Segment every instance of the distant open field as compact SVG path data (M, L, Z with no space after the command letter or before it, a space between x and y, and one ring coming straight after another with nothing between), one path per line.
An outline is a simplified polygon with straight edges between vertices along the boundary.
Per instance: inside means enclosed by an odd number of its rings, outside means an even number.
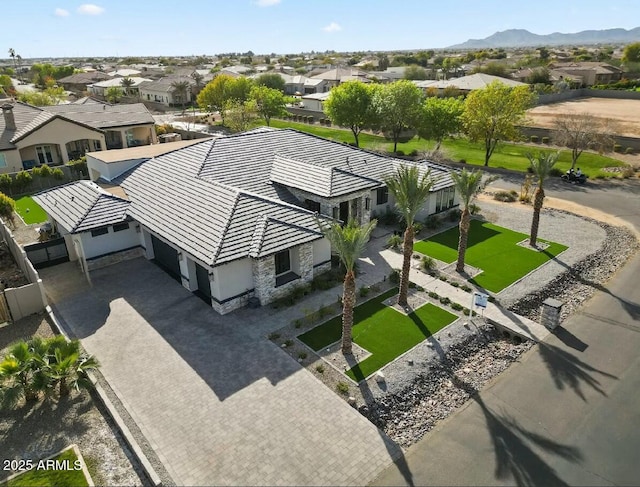
M598 98L590 97L588 98L580 98L558 103L538 106L528 111L527 115L530 120L529 125L533 126L549 128L553 127L555 117L559 114L574 113L589 114L596 118L608 118L614 120L618 126L616 132L620 135L635 137L640 137L640 100Z

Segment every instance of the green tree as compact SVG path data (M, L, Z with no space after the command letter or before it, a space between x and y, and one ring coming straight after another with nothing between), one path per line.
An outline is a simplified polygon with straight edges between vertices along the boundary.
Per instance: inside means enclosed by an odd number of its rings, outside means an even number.
M533 69L531 73L527 78L526 82L533 85L538 84L543 84L547 85L551 83L551 77L549 69L546 67L538 67L540 68Z
M174 99L179 100L181 104L183 115L185 110L185 106L191 86L190 82L185 80L180 81L176 81L172 82L170 86L171 88Z
M79 390L80 388L87 389L91 388L91 383L86 374L88 371L95 370L99 367L99 362L92 356L88 356L82 352L79 340L67 341L63 335L59 335L47 341L48 348L47 352L48 358L48 367L44 370L52 383L53 387L57 386L61 397L70 395L71 389Z
M120 84L123 88L124 93L125 95L129 95L131 94L130 89L135 83L135 81L131 78L127 76L121 79Z
M3 193L0 193L0 217L7 221L12 228L15 227L15 220L14 216L15 208L15 201L11 198Z
M13 180L12 178L9 174L5 173L2 173L4 174L0 174L0 192L7 194L8 192L10 195L13 184Z
M424 80L428 79L428 75L427 71L423 68L417 65L410 65L405 68L404 73L404 79L409 80Z
M462 99L458 98L447 98L427 97L423 104L419 122L417 126L417 132L419 136L427 140L433 140L436 142L435 151L439 149L444 138L454 135L462 129L462 122L461 117L464 110L464 103Z
M324 110L329 118L334 124L350 128L354 136L356 147L359 147L359 135L362 130L374 126L376 123L377 113L374 108L373 102L374 90L371 86L356 80L352 80L341 84L330 91L330 95L324 104Z
M493 178L487 178L483 183L481 170L469 171L463 169L459 173L454 171L451 174L455 189L459 196L462 208L459 226L459 235L458 254L456 267L456 271L460 273L464 273L465 261L465 256L467 248L471 214L470 207L476 196L483 191L487 184L494 180Z
M247 102L250 98L250 93L253 86L253 81L249 78L242 76L231 80L227 85L225 91L226 101L233 100L241 102Z
M11 94L14 90L13 84L9 75L3 74L4 75L0 75L0 92L2 92L6 94Z
M346 270L343 285L343 293L342 302L343 306L342 321L342 353L348 355L352 355L352 337L353 315L356 299L355 265L358 259L365 249L371 234L377 223L375 219L366 224L360 226L352 219L343 227L339 222L327 223L318 220L318 224L323 234L331 244L332 248L338 255Z
M28 171L22 170L17 173L14 180L14 185L16 188L18 193L22 192L31 185L32 181L32 176Z
M640 42L636 42L626 46L623 52L622 60L624 63L635 62L640 62Z
M281 75L277 73L266 73L256 77L255 84L259 86L265 86L269 88L284 92L285 88L285 82Z
M418 167L414 165L400 165L394 174L384 180L390 194L395 198L395 208L406 224L403 245L403 263L401 275L398 302L401 306L407 306L407 301L411 257L413 252L414 226L416 215L428 198L432 185L430 173L426 172L421 175Z
M251 100L245 101L240 101L236 99L231 99L226 102L224 109L226 125L234 132L243 132L249 129L257 117L257 110L255 101Z
M532 172L537 179L537 187L534 194L533 211L533 217L531 226L530 239L529 243L531 247L536 247L540 216L545 195L543 187L546 180L549 176L551 171L558 159L558 154L553 154L541 152L535 158L532 154L527 154Z
M224 124L224 107L227 100L226 95L226 85L230 83L234 79L229 75L221 74L217 76L202 89L197 98L197 102L200 108L211 113L215 112L219 112L223 119Z
M554 123L553 139L556 144L565 146L571 149L572 153L572 164L571 168L574 170L578 159L584 150L589 148L604 152L612 150L615 142L613 136L615 132L615 125L609 120L604 120L596 118L589 114L560 114L555 118Z
M499 141L518 139L520 135L517 126L523 122L526 110L534 104L535 96L530 90L528 86L520 86L511 88L498 81L494 81L485 88L472 91L465 100L465 107L462 117L464 128L472 141L483 140L485 147L485 158L484 165L488 167L490 158L494 151Z
M421 103L424 95L420 89L415 84L408 80L400 80L389 84L381 85L375 90L373 98L373 104L375 108L380 126L384 132L388 133L390 138L394 143L394 152L397 152L397 145L403 133L414 129L419 121Z
M265 85L257 85L252 88L250 94L251 98L255 103L257 113L263 117L268 126L270 126L270 121L272 117L277 117L286 114L286 109L287 99L281 91L277 89L271 88Z
M118 102L122 96L122 89L116 86L110 86L106 91L106 98L109 102L114 104Z

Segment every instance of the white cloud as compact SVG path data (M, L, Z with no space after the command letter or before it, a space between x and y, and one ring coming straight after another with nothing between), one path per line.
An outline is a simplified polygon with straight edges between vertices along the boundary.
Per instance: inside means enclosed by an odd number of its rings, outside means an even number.
M278 4L282 1L280 0L255 0L254 2L257 6L262 7L268 7L273 6Z
M70 15L69 11L66 10L61 8L56 8L54 12L54 15L60 17L66 17Z
M84 4L79 6L77 10L79 14L90 15L99 15L103 13L104 13L105 9L102 7L98 6L94 4Z
M339 24L335 22L331 22L331 23L324 27L323 30L330 33L333 32L341 31L343 29L342 28Z

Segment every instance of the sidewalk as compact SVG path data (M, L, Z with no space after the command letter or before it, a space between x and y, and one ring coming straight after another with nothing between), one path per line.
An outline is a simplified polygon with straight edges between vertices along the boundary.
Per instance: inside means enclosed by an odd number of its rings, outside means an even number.
M379 232L370 243L365 256L360 261L360 267L364 267L364 271L358 279L358 285L370 285L380 281L394 269L400 269L402 265L403 255L399 252L384 248L389 235ZM498 327L507 329L518 336L538 342L543 340L551 333L547 328L529 319L511 312L494 303L487 303L487 307L482 314L480 308L475 311L483 315L486 320ZM412 266L409 279L416 284L424 288L426 292L435 292L440 296L445 297L468 308L471 304L472 295L441 280L423 272L418 269L419 261L412 259ZM470 287L474 287L471 283L467 283Z

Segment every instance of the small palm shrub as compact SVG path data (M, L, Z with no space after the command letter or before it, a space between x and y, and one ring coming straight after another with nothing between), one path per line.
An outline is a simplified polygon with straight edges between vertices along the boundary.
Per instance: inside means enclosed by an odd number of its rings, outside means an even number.
M432 270L436 267L436 263L434 259L432 257L428 256L423 256L421 259L420 265L422 270L426 272Z
M402 236L394 234L389 237L386 244L388 248L397 249L401 248L403 244L403 240Z
M508 191L498 191L493 195L494 200L505 202L515 202L517 198L517 192L515 195Z

